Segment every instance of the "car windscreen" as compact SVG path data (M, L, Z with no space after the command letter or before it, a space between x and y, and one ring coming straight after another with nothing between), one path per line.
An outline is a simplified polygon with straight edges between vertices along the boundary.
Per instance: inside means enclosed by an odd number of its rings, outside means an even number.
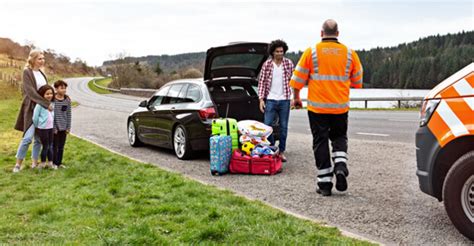
M221 68L232 67L242 67L254 69L258 69L258 67L264 58L264 55L260 54L244 53L246 54L228 54L219 56L214 58L212 62L211 68L212 70Z

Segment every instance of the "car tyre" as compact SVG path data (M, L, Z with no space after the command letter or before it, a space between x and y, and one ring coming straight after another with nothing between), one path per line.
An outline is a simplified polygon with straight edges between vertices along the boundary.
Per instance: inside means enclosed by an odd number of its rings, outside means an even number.
M173 148L178 159L187 160L192 158L193 156L193 151L192 151L187 132L184 126L182 125L178 125L175 129L173 133Z
M447 174L443 187L443 197L445 208L450 219L459 232L471 240L474 240L474 151L470 151L456 161Z
M138 131L136 125L133 120L129 120L127 129L128 135L128 139L129 143L132 147L136 147L143 146L143 143L139 140L138 135Z

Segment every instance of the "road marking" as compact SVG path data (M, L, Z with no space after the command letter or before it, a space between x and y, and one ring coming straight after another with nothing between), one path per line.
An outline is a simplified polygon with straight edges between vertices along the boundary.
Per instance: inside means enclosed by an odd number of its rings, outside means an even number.
M355 134L362 135L374 136L387 137L391 135L388 134L384 134L374 133L370 133L358 132Z

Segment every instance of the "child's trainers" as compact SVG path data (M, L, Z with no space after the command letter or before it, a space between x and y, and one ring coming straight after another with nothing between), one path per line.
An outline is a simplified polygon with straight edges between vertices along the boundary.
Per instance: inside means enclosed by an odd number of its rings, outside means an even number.
M58 165L54 164L52 165L52 169L56 170L60 167Z
M13 169L13 173L17 173L21 170L21 166L19 165L15 165L15 167Z
M34 168L38 167L38 164L32 163L31 165L31 169L36 169Z

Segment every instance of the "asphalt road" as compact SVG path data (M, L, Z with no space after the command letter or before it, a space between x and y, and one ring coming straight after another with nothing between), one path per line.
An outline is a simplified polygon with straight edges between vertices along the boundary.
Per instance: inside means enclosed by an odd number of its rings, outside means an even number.
M203 154L194 161L179 161L171 151L153 147L132 148L127 143L126 122L128 114L136 107L141 99L122 95L98 95L87 89L87 78L67 79L69 85L68 94L81 105L73 110L73 133L123 154L216 186L222 187L285 209L369 238L386 244L473 244L456 231L449 220L441 203L419 191L417 178L415 174L416 166L414 143L414 136L417 126L417 112L361 111L350 111L349 128L349 166L351 173L348 178L349 190L344 193L334 192L333 197L322 197L315 193L315 176L316 172L311 146L311 137L306 112L302 110L291 112L287 154L289 161L281 174L274 176L228 175L217 177L209 175L209 161L207 155Z

